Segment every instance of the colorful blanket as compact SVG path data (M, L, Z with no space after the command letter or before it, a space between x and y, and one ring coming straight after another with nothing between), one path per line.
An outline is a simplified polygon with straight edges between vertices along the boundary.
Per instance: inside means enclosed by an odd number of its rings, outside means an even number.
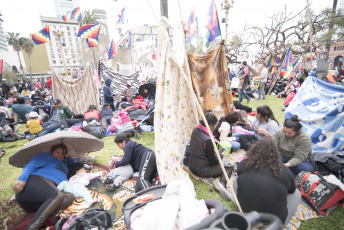
M122 230L126 229L122 208L123 202L128 198L135 193L136 179L128 180L123 183L115 192L108 192L104 186L103 178L98 178L91 181L88 188L91 192L93 198L99 201L91 207L94 208L102 208L108 212L112 219L114 228L117 229ZM0 229L14 229L27 220L32 219L35 213L29 213L22 209L13 196L0 202ZM58 213L62 217L70 216L74 214L80 214L87 210L86 202L81 198L76 198L72 204L65 210ZM101 170L108 171L107 167L96 163L91 172L96 172Z
M210 51L205 54L200 55L189 53L188 54L191 77L194 89L199 100L201 104L203 111L208 110L212 110L218 118L227 114L230 112L230 106L233 102L232 97L228 75L228 71L224 49L224 43L222 42Z
M302 130L310 135L312 140L312 148L313 152L335 153L344 151L344 87L327 83L315 77L308 77L302 85L286 110L285 117L289 118L293 115L298 115L299 118L303 126Z
M132 90L132 94L135 95L135 93L137 93L140 86L139 72L136 72L130 75L123 75L119 73L116 72L110 68L106 67L102 62L100 62L99 67L99 74L101 82L102 87L103 87L107 78L110 78L112 81L110 88L112 93L118 95L120 95L124 96L124 93L127 89L127 84L130 83L131 85L130 89ZM102 98L102 93L101 96Z

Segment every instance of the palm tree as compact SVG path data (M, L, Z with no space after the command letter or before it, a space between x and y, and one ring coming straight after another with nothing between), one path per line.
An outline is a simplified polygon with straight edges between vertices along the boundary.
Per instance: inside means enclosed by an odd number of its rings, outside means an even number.
M33 40L28 38L22 37L18 40L20 40L21 46L21 47L25 52L28 56L29 61L30 77L30 82L32 82L32 78L31 65L31 56L35 47L35 45L33 41L31 41Z
M85 10L82 14L82 21L81 21L83 25L88 24L99 24L99 22L98 20L95 16L93 12L91 13L88 9L86 12Z
M12 45L14 50L17 52L18 57L20 64L20 68L22 72L24 78L25 74L20 57L19 52L21 50L21 46L20 42L19 33L9 32L8 31L8 35L6 37L9 45Z

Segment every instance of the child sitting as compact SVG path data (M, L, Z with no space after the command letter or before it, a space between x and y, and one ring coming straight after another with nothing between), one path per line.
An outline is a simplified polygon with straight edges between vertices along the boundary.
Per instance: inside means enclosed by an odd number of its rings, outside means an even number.
M76 197L82 197L88 205L89 207L98 201L96 199L92 199L92 197L90 193L86 188L85 186L87 186L91 180L101 176L106 172L103 171L95 173L87 173L87 172L84 166L80 163L75 163L77 164L74 164L70 171L70 175L74 175L67 181L63 181L56 187L61 191L69 192L71 193Z
M26 124L27 129L28 128L31 135L28 139L31 141L33 139L37 137L39 132L43 130L42 126L43 124L42 120L38 120L38 113L36 112L30 112L29 115L29 119Z
M131 165L129 164L116 168L114 168L116 162L121 161L123 157L113 156L110 162L109 163L109 169L111 170L108 174L108 176L104 183L106 184L105 187L108 191L112 192L116 190L124 181L130 179L133 175L133 169Z

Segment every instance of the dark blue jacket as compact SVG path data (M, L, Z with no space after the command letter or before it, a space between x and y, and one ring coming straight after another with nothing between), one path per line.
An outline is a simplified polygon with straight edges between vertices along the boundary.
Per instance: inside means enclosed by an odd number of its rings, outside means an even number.
M143 154L149 151L152 151L148 148L147 148L141 144L138 143L134 141L131 140L125 145L124 150L124 156L122 160L116 163L115 164L116 169L117 167L124 166L130 163L134 170L134 172L138 172L140 167L140 165L142 158Z
M43 111L50 117L51 106L47 104L45 104L43 108ZM39 108L36 106L35 105L32 109L32 111L37 112L39 115Z
M113 94L111 92L110 87L112 80L109 78L108 77L105 81L105 86L103 88L103 93L104 103L113 104L114 100L113 99Z
M112 109L108 108L104 108L106 109L102 109L99 114L101 119L104 117L108 117L108 116L112 117L113 116L113 112Z

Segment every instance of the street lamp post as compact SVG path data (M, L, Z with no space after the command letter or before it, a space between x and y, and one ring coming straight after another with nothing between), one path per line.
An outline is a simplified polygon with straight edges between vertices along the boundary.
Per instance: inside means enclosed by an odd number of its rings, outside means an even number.
M68 76L68 74L65 62L64 53L64 52L61 41L61 37L65 36L64 35L64 31L56 30L57 31L53 31L54 36L57 36L61 52L62 56L63 64L64 64L64 68L66 76L67 78Z
M229 9L233 7L234 3L234 0L230 0L232 2L229 2L229 0L225 0L221 3L222 10L224 10L225 14L225 35L224 37L227 42L228 23L228 19Z

